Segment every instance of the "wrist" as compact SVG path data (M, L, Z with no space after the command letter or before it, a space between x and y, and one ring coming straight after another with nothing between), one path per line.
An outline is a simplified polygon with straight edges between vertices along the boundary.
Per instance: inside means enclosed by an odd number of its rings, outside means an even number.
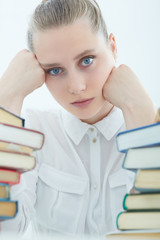
M140 127L146 125L153 124L155 119L156 111L155 107L154 107L153 103L149 97L144 99L143 98L143 101L136 102L138 101L132 102L130 101L125 103L121 109L123 113L127 129L135 128Z
M0 84L0 106L18 115L21 113L21 109L23 104L24 98L24 97L20 95L15 93L14 90L7 89L7 86L5 85Z

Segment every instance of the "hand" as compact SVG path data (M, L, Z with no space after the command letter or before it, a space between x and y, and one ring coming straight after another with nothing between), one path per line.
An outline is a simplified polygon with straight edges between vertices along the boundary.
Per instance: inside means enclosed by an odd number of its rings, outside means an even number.
M38 88L41 87L45 80L45 74L43 70L40 66L34 54L30 52L27 50L22 50L16 55L9 65L6 71L2 77L0 81L1 85L4 83L10 93L15 96L20 95L24 98L25 97L33 91Z
M5 108L17 114L19 114L21 110L24 98L33 91L38 88L42 86L45 81L45 72L40 66L34 54L30 52L27 50L22 50L16 55L9 65L3 76L1 77L0 82L0 105Z
M133 128L138 127L144 125L153 123L155 116L155 110L152 102L150 98L141 84L138 78L129 67L123 64L124 65L121 65L117 68L114 67L111 72L104 86L103 91L103 95L106 100L116 106L120 108L122 111L126 122L127 128Z
M125 65L121 65L117 68L113 68L104 86L103 91L103 95L105 99L114 105L122 109L122 111L126 104L127 105L131 104L133 101L133 103L141 101L146 93L139 81L137 77L129 67Z

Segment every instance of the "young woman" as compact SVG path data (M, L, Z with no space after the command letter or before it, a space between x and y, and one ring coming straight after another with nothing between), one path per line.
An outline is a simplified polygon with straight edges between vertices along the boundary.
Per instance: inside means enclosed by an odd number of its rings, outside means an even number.
M100 9L95 0L48 0L41 3L35 10L30 22L28 33L28 44L30 51L22 50L12 61L0 81L0 105L15 113L20 114L24 98L30 93L45 83L51 93L56 100L65 110L43 111L29 110L25 118L28 127L42 131L45 135L45 143L43 149L36 153L37 165L33 171L23 174L21 184L13 187L12 197L19 200L19 212L15 220L2 222L2 230L13 230L23 233L31 219L37 231L49 234L63 234L75 236L80 234L102 235L107 232L116 230L116 216L122 209L122 203L125 193L131 189L133 176L125 170L121 169L123 157L116 149L115 137L119 131L153 123L155 115L155 111L151 100L140 83L137 77L128 66L122 65L116 68L117 49L114 35L112 33L108 36L105 23L102 17Z

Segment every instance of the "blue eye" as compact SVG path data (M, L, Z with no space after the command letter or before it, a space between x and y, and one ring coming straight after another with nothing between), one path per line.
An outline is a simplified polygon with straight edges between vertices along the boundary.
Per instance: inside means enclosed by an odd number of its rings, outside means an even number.
M93 58L95 57L87 57L83 59L82 62L82 66L85 66L83 67L88 66L93 62Z
M53 76L55 76L61 73L63 71L59 68L54 68L47 71L47 72Z

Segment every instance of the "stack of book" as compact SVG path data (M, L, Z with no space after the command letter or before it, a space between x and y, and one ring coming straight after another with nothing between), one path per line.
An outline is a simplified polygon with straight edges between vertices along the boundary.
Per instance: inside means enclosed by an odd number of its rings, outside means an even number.
M145 231L125 231L118 233L120 232L116 232L107 234L106 239L109 240L160 240L160 232L159 232L155 230L151 232L152 231L147 231L143 230Z
M120 230L151 230L160 229L160 122L156 122L156 123L138 128L118 133L117 138L116 137L118 150L125 153L125 155L122 167L128 170L132 170L136 172L134 184L135 193L126 194L124 198L123 205L124 211L119 213L117 217L117 228Z
M36 160L33 154L34 151L42 148L44 141L44 134L38 131L30 129L24 127L25 123L25 119L22 118L12 113L1 107L0 108L0 221L1 221L15 217L18 211L18 201L12 201L10 194L11 190L11 186L20 182L21 173L28 171L34 168L36 164Z

